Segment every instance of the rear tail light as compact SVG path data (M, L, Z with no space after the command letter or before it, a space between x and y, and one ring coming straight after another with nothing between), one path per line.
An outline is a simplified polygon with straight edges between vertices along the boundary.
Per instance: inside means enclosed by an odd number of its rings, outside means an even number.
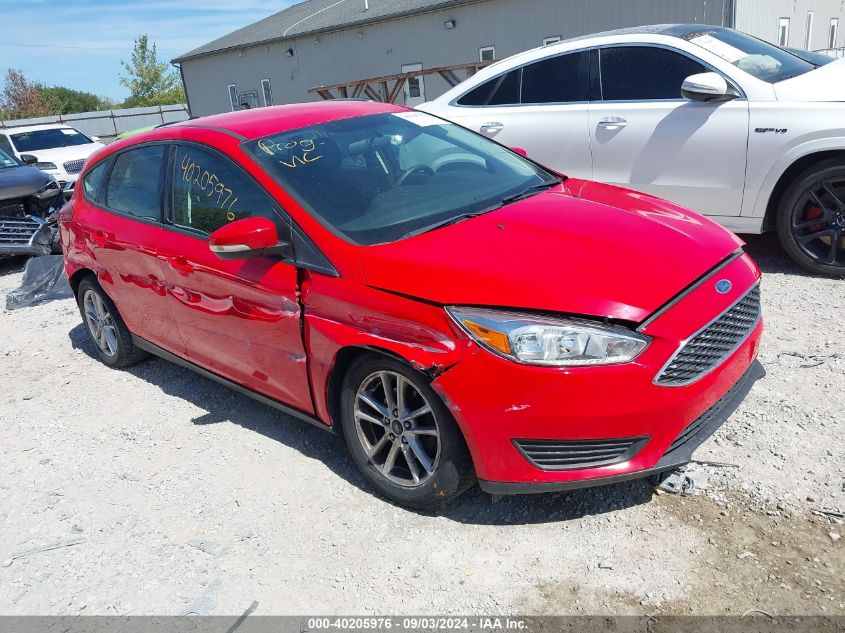
M60 224L65 223L69 221L73 218L73 201L69 201L58 211L58 220Z

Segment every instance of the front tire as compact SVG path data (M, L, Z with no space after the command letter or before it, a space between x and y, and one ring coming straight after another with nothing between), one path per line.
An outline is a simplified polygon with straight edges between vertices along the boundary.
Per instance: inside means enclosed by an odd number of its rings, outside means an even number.
M802 172L786 189L781 199L776 222L778 236L783 247L789 256L803 268L815 274L834 277L845 277L845 162L841 159L830 159L821 162Z
M344 379L341 396L341 425L352 457L366 478L385 496L402 505L417 509L429 510L444 504L460 495L474 483L475 477L470 456L460 429L448 409L432 389L427 378L400 361L386 356L370 355L358 358L350 367Z
M82 318L98 356L103 363L114 368L126 367L147 357L147 353L135 346L130 333L113 302L92 277L87 277L81 281L77 290L77 300Z

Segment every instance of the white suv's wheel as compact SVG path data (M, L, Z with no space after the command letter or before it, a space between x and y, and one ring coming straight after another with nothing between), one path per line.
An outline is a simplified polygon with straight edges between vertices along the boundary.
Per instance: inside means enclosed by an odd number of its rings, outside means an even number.
M791 258L807 270L816 274L837 277L845 277L845 163L840 159L831 159L820 163L803 172L789 186L782 197L777 220L777 230L781 243Z

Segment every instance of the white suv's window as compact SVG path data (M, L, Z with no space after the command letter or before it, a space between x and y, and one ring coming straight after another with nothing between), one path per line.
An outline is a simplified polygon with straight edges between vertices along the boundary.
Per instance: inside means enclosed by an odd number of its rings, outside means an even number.
M644 46L620 46L600 49L600 58L602 99L606 101L668 100L681 98L681 85L686 77L708 71L703 65L682 54L664 48Z
M522 72L521 103L528 104L559 103L587 101L589 96L589 51L582 51L545 59L523 67Z

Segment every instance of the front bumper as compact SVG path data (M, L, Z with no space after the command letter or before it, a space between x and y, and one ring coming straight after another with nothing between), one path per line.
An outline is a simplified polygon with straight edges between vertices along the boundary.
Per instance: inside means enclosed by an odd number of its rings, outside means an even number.
M0 255L45 255L51 253L56 240L56 224L35 216L12 218L0 217Z
M763 325L759 320L736 348L713 369L691 384L668 386L655 384L655 377L682 343L739 300L759 279L759 271L746 255L721 269L715 279L730 278L734 290L723 295L716 293L709 279L641 329L653 339L651 345L632 364L598 367L549 368L518 364L478 349L431 383L450 408L464 433L482 488L494 493L539 492L604 484L671 469L689 461L694 450L711 435L741 401L761 372L755 360ZM539 443L539 451L566 448L574 454L606 454L611 446L621 447L620 459L599 460L584 466L571 457L558 458L558 466L538 464L530 455Z
M556 482L535 483L503 482L479 480L480 488L491 494L523 494L562 491L621 482L645 477L662 472L675 469L691 461L693 452L713 434L728 418L742 402L756 381L765 376L765 371L761 363L755 360L746 372L734 386L708 410L684 429L660 460L651 468L593 479Z

